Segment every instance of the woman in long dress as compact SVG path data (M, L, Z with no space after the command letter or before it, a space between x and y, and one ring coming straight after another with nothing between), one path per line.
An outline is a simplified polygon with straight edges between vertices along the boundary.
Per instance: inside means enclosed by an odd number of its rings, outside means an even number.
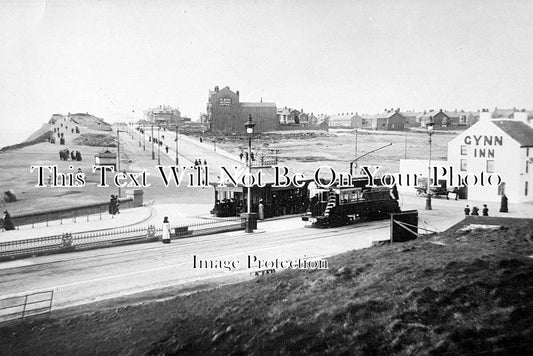
M162 242L165 243L170 243L171 239L170 238L170 231L171 229L168 217L164 217L163 225L162 238Z

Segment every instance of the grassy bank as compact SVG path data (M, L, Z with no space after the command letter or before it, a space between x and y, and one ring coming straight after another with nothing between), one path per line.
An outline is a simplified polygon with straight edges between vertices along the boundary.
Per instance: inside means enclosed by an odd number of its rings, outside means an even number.
M403 355L418 354L524 354L533 348L533 261L530 257L533 253L533 220L499 220L505 228L495 231L457 232L457 227L445 234L410 242L349 252L329 259L330 269L322 271L287 271L262 277L252 281L176 298L168 301L116 308L48 322L37 322L0 329L0 353L12 355L21 354L186 354L395 354Z

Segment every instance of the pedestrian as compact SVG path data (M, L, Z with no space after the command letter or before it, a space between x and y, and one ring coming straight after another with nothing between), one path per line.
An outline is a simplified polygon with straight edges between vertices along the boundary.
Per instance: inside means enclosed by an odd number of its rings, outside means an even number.
M466 205L465 209L464 210L465 216L469 216L470 214L470 210L469 205Z
M165 147L166 154L168 154L169 150L168 146Z
M194 162L194 166L198 166L198 160L195 160Z
M476 206L475 205L472 209L472 211L471 215L474 216L479 216L479 208Z
M170 235L171 228L170 225L168 218L168 217L165 216L163 222L162 238L162 242L167 244L171 242Z
M499 212L508 212L508 199L504 193L501 198L501 203Z
M243 152L241 152L239 156L241 161L242 161L244 156Z
M114 215L115 207L114 208L115 202L115 196L113 195L111 195L109 204L108 209L109 214Z
M399 199L399 195L398 191L397 186L395 183L392 188L392 193L394 200L398 200Z
M489 208L488 210L487 204L483 204L483 208L482 213L483 216L489 216L488 214Z
M6 210L4 210L3 222L3 226L6 231L13 230L15 230L15 228L14 224L11 219L11 217L8 211Z
M259 220L264 220L264 207L263 200L261 199L258 206L258 216Z
M205 167L206 165L207 167L207 162L205 158L203 163Z

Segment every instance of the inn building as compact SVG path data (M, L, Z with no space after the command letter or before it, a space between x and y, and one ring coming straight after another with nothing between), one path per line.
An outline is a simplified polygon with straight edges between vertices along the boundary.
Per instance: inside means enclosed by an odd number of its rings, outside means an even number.
M471 181L465 190L465 198L476 201L487 202L499 202L504 193L511 203L520 203L533 202L533 118L529 117L527 112L515 112L512 119L493 118L490 112L480 112L480 120L448 142L447 160L431 160L431 167L436 167L440 173L444 167L447 171L452 166L453 176L457 174L481 177L482 172L486 179L490 174L499 175L501 179L501 184L487 185L473 185ZM400 174L407 174L419 173L421 178L427 179L428 173L428 160L410 160L400 160ZM413 187L397 187L403 192L413 192ZM442 185L447 184L445 178L439 178L437 184Z
M516 112L513 119L493 119L490 112L482 112L478 122L457 136L448 143L448 162L455 172L479 174L480 172L495 173L501 177L502 183L498 186L483 186L477 185L468 187L468 199L483 201L500 201L502 193L506 195L510 202L518 203L533 202L533 121L529 119L526 112Z

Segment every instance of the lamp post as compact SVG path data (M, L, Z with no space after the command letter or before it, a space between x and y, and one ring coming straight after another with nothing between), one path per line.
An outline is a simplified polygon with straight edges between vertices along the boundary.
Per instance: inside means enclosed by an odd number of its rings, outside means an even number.
M162 164L160 162L161 141L160 143L160 126L158 126L158 144L157 142L158 148L158 165Z
M251 187L249 183L247 190L247 205L246 222L245 229L246 233L253 233L254 222L258 220L251 221L255 218L255 214L252 215L251 208L252 199L251 198ZM248 135L248 152L247 167L248 175L251 176L251 141L255 124L252 121L252 117L250 113L248 121L245 125L246 131Z
M143 146L143 151L147 150L146 149L145 145L146 141L145 126L143 121L142 126L142 130Z
M154 145L154 135L153 126L153 122L152 120L151 127L151 138L152 154L152 160L155 160Z
M431 149L433 129L434 124L433 119L434 118L430 117L430 121L426 123L426 126L429 138L429 153L428 170L427 191L426 205L425 208L427 210L432 210L431 199L431 187L430 189L431 183L431 155L432 151Z
M117 149L117 172L120 172L120 132L123 132L128 133L125 131L117 129L117 142L118 140ZM122 197L121 196L121 188L122 187L118 186L118 198Z
M175 163L177 167L179 165L179 161L178 148L179 150L178 142L179 126L179 122L177 117L176 119L176 127L175 125L176 130L174 131L176 131L175 150Z

